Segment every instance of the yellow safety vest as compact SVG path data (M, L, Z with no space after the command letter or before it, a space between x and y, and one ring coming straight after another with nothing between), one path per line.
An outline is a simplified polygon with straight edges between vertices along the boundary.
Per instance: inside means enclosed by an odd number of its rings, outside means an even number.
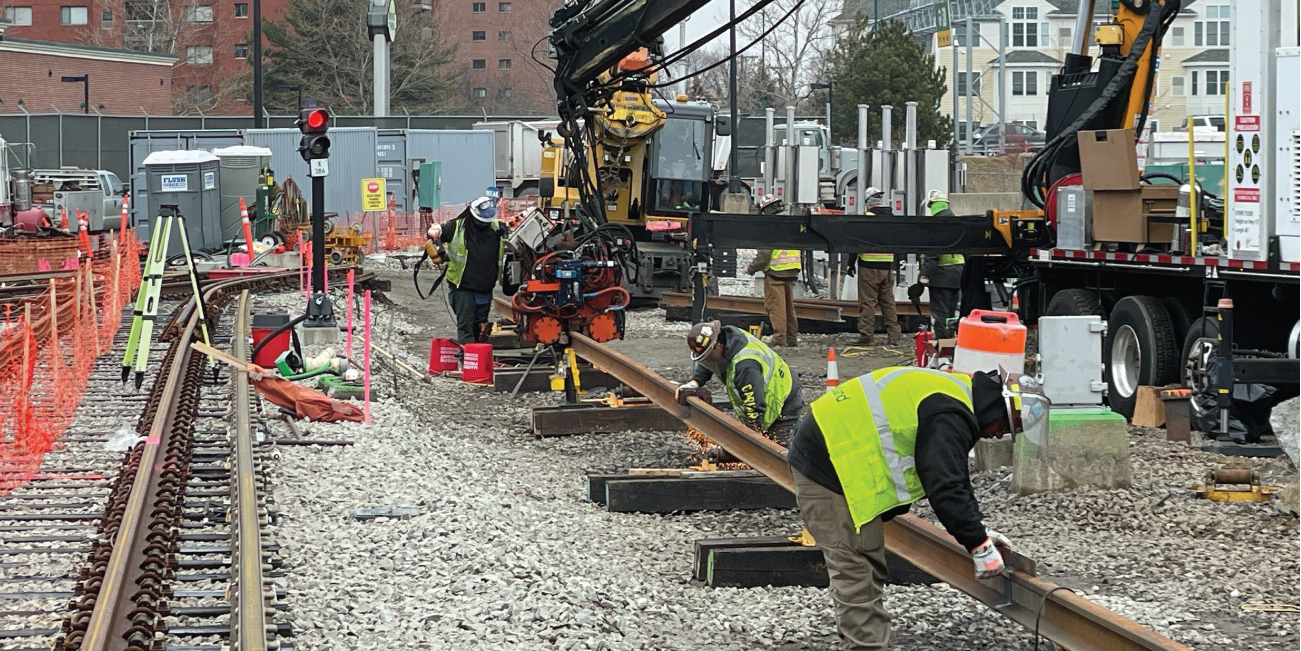
M859 256L859 260L866 262L882 262L889 263L894 261L894 256L890 253L861 253Z
M971 409L971 378L965 375L912 367L887 367L861 376L834 388L812 403L812 413L824 436L830 458L840 480L856 529L885 512L926 497L915 468L914 454L918 424L917 408L921 401L932 394L941 393L955 398Z
M941 254L939 258L938 265L942 267L950 266L963 265L965 261L964 254Z
M459 287L465 269L468 256L468 248L465 241L464 226L464 218L457 221L448 254L447 281ZM499 249L497 257L498 265L498 273L497 282L501 281L502 269L500 263L504 255L504 240L499 243ZM499 221L494 220L487 225L495 231L498 227Z
M765 391L764 397L765 411L761 427L765 432L780 415L785 402L793 387L792 374L787 364L769 346L746 332L747 344L735 357L722 374L724 387L737 417L741 419L745 407L733 384L735 364L750 358L760 363L764 379Z
M774 250L770 261L766 270L772 271L801 270L800 251L796 250Z

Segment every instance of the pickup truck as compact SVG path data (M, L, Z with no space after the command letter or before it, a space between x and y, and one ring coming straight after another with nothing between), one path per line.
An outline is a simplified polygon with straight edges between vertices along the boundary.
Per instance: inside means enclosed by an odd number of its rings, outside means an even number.
M62 169L34 169L31 174L33 186L32 199L34 204L44 207L55 223L59 223L62 212L66 210L70 227L75 227L74 223L76 211L80 210L90 215L89 229L93 232L108 230L115 230L119 227L122 203L126 190L119 178L109 170Z

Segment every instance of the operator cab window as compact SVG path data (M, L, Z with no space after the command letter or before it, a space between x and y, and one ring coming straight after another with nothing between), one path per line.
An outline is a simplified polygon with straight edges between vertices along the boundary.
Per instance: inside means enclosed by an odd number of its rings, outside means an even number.
M703 205L706 189L706 172L712 145L707 135L705 122L701 120L669 119L656 136L655 197L656 211L682 212L699 211Z

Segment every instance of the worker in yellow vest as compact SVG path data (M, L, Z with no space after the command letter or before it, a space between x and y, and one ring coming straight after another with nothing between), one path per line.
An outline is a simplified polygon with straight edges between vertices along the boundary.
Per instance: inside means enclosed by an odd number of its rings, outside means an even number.
M764 339L768 343L775 346L797 346L798 324L793 302L794 285L801 271L800 250L760 250L746 270L746 275L752 275L760 271L764 271L764 304L773 332L770 339Z
M879 308L887 335L887 346L894 347L899 345L901 337L901 328L899 324L894 297L895 275L895 263L893 253L860 253L847 270L850 275L858 274L858 291L859 313L857 324L860 345L873 345L875 341L875 316Z
M962 254L947 254L933 255L929 254L924 256L919 278L919 283L929 291L930 312L934 325L934 330L938 338L948 338L956 334L950 332L947 322L949 318L953 317L959 306L959 298L965 258ZM946 196L936 190L931 190L924 204L926 214L933 216L953 216Z
M688 331L688 344L694 364L691 380L679 386L677 393L698 389L716 375L723 385L738 420L755 430L764 433L783 445L788 445L804 403L800 383L785 361L760 340L733 326L723 326L716 320L695 325Z
M1008 538L985 527L969 476L968 455L979 439L1000 437L1014 430L1039 443L1046 438L1048 403L1034 379L1015 375L1005 384L997 373L976 372L973 376L912 367L893 367L876 370L835 387L812 403L810 412L800 418L787 455L795 482L797 502L807 529L822 550L827 567L838 629L847 650L887 649L889 645L889 617L880 602L886 574L883 523L908 511L912 503L926 497L943 527L971 554L977 579L1001 575L1004 565L997 547L1011 548Z
M446 244L447 264L448 299L456 318L457 342L464 344L486 339L488 322L494 286L501 282L504 253L504 237L509 231L497 218L495 203L489 197L481 197L471 202L457 217L440 225L432 225L428 231L427 248L442 243Z

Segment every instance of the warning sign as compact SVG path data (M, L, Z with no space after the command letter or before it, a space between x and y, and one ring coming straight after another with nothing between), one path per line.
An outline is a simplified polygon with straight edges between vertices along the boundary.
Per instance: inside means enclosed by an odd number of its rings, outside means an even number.
M1256 115L1240 115L1235 117L1235 129L1240 132L1256 132L1260 131L1260 116Z
M361 210L366 212L377 211L382 211L386 209L385 178L366 178L361 180L362 202Z

